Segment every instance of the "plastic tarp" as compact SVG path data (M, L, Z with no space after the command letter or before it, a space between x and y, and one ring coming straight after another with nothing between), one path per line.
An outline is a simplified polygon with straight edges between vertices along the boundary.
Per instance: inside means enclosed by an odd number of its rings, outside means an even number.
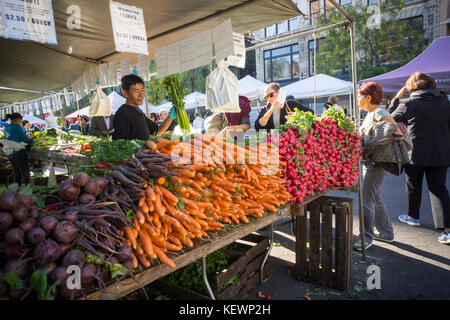
M352 82L346 81L323 74L316 74L316 90L315 95L317 98L326 97L333 95L339 96L340 95L349 95L353 93L353 87ZM297 99L305 99L314 98L314 76L298 81L284 87L283 88L287 93L289 95L293 95Z
M107 62L130 58L130 65L137 64L137 55L132 53L119 53L115 51L115 46L108 0L59 0L52 1L57 39L57 45L44 44L31 41L20 41L0 38L0 87L14 88L44 92L41 94L7 90L0 90L0 105L30 100L70 86L90 67ZM244 34L303 14L292 0L232 0L222 1L200 0L122 0L121 3L143 9L149 50L148 55L150 61L154 59L156 49L190 37L216 26L231 17L233 31ZM81 25L79 29L69 29L66 21L73 19L71 11L66 9L73 5L79 8Z
M429 47L414 59L405 65L399 68L387 73L360 81L359 86L364 82L373 81L377 82L382 88L384 93L395 93L406 84L406 81L413 72L421 72L429 74L436 81L438 89L446 91L450 91L450 36L435 39Z
M239 94L245 96L251 100L252 100L265 97L264 96L264 92L266 87L266 83L263 82L256 79L249 75L248 75L238 81L239 85Z

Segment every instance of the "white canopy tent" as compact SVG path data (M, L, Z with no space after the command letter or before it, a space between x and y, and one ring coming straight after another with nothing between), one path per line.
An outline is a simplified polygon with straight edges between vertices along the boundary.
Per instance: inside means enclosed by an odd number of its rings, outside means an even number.
M26 120L30 122L31 123L36 123L36 122L40 124L41 125L45 123L45 121L35 116L31 115L27 115L23 117L23 120Z
M205 106L205 101L206 95L202 93L198 92L193 92L193 93L186 95L184 99L183 99L185 103L185 108L186 110L190 110L194 109L198 107ZM158 113L162 110L164 110L168 111L172 108L173 104L171 102L167 102L155 107L154 105L151 111L149 107L150 112L154 112Z
M85 115L89 116L89 107L91 106L87 106L70 114L65 117L65 119L77 118L80 115Z
M351 95L353 92L353 87L352 82L346 81L323 74L316 74L316 98L325 97L335 95L337 96L342 95ZM293 95L297 99L306 99L314 97L314 76L298 81L284 87L288 95Z
M267 84L254 78L249 75L248 75L238 81L239 85L239 94L245 96L249 99L252 100L264 97L264 92Z

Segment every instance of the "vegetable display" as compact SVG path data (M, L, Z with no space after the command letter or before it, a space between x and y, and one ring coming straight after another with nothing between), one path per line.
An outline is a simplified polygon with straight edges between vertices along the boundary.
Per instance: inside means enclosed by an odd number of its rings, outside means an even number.
M0 196L0 234L3 239L0 243L0 275L1 299L22 299L34 291L39 299L72 298L85 292L81 289L93 288L94 283L102 289L106 280L130 273L132 266L131 248L125 247L125 240L117 230L131 224L126 215L122 213L114 202L97 201L97 196L107 188L108 180L100 177L89 181L88 176L84 173L77 173L72 180L67 180L61 183L55 197L62 201L54 203L45 210L36 208L32 196L15 191L4 191ZM78 266L81 271L81 282L82 288L69 290L66 284L68 275L67 266ZM89 202L82 203L81 198L90 194Z
M220 230L227 224L249 222L249 216L261 217L265 211L276 212L277 208L290 200L290 196L283 186L284 182L281 178L281 171L277 170L273 175L266 174L266 168L272 161L265 151L270 145L264 144L258 145L259 162L252 164L247 163L237 164L223 164L223 159L240 153L244 156L249 154L250 147L242 148L226 142L224 138L210 135L199 135L187 143L159 138L156 144L152 142L147 143L148 148L136 154L129 164L134 174L115 175L111 185L123 186L134 189L133 193L122 191L121 195L130 198L127 204L137 202L137 211L134 207L130 208L133 213L133 227L124 227L124 234L133 250L136 267L138 262L147 267L151 265L151 260L157 258L163 263L174 268L176 263L165 253L181 251L184 246L193 247L193 239L208 237L207 231ZM179 154L181 162L195 163L176 166L166 164L166 169L159 165L154 165L155 161L164 160L169 163L172 152ZM155 179L153 186L146 183L137 173L151 174L152 170L162 177ZM201 147L204 155L203 162L195 164L199 155L192 151L196 145ZM153 166L149 173L145 166L148 162ZM123 198L120 203L125 206ZM274 152L272 156L279 157Z
M361 154L360 145L360 136L354 132L354 127L350 119L344 116L343 112L330 108L320 117L316 117L310 113L297 110L288 120L283 128L284 132L277 135L269 137L269 141L277 141L279 146L280 161L283 166L283 175L287 185L287 191L291 194L293 203L299 203L316 191L320 191L336 187L350 187L357 181L359 174L358 162Z

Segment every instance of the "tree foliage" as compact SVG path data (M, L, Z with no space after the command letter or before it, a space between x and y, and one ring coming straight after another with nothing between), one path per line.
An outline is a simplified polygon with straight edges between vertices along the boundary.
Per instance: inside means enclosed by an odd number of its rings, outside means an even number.
M429 40L425 39L423 28L415 28L397 16L404 5L402 0L383 0L379 6L365 6L359 5L346 7L351 16L355 18L356 38L356 51L358 80L364 79L384 73L400 67L413 59L427 47ZM342 74L344 70L351 71L351 56L349 32L348 28L342 27L328 31L318 51L317 66L317 72L336 76ZM328 9L326 14L320 14L318 21L319 27L339 22L344 20L342 14L334 9ZM378 12L380 19L376 20Z

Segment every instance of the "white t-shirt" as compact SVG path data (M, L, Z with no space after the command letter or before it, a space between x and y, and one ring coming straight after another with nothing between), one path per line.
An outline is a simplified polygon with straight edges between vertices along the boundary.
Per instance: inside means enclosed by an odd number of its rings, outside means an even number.
M52 128L58 128L58 125L56 117L52 115L49 115L49 116L45 118L45 124L47 129Z
M204 121L206 121L202 118L200 117L198 117L194 119L193 124L193 128L201 130L204 130Z
M333 105L334 110L336 111L340 110L344 111L342 107L336 104L337 105Z

